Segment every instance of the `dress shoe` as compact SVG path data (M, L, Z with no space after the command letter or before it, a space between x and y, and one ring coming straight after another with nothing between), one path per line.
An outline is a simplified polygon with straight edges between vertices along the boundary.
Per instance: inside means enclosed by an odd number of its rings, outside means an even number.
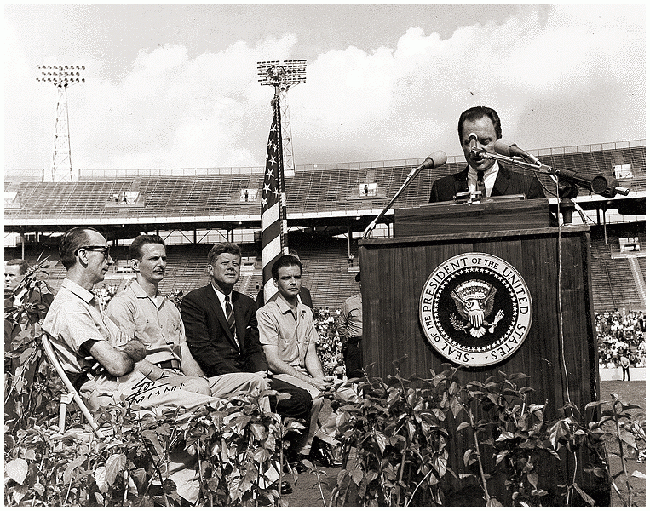
M335 460L332 454L330 445L316 437L313 440L308 459L316 465L328 468L339 466L341 466L341 463Z
M292 493L292 488L289 482L285 480L285 481L282 482L281 489L281 494L283 495L287 495ZM279 484L275 483L269 488L276 490L277 490Z

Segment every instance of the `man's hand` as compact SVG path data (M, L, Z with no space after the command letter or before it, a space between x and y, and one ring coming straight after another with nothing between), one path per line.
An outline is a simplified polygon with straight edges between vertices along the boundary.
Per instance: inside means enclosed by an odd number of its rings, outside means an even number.
M315 387L321 392L329 390L332 385L334 381L334 376L324 376L322 377L313 377L307 382Z
M142 342L136 339L132 339L120 348L124 352L136 363L142 360L146 357L147 352L146 348Z
M270 387L270 379L268 375L268 371L264 370L262 370L254 373L264 378L264 379L266 383L266 389L264 390L268 390Z

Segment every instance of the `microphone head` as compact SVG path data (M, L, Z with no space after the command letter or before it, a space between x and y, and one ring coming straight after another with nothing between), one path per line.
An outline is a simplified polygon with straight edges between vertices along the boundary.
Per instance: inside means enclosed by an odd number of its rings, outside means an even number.
M440 167L446 163L447 157L446 153L442 151L435 151L428 156L423 164L424 168L431 169Z
M495 152L503 156L510 157L514 155L511 152L511 147L515 144L511 144L502 140L503 139L499 139L495 141L493 148Z

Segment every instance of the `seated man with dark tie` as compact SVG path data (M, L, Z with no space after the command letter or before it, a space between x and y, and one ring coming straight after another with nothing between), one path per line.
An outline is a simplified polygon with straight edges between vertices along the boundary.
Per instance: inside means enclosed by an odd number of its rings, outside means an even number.
M289 399L271 399L271 406L280 416L309 420L313 400L307 391L275 378L267 378L268 363L259 336L255 302L248 296L233 290L240 277L241 252L239 246L233 243L216 243L208 253L208 270L211 283L187 294L181 303L181 314L185 329L187 342L190 351L204 373L210 380L213 393L249 376L264 377L272 390L289 395Z
M467 192L472 193L480 191L483 197L487 197L524 194L527 199L540 198L546 198L540 181L536 177L516 172L506 167L496 160L479 154L481 150L494 153L494 142L502 137L501 122L496 111L491 108L483 106L475 106L462 113L458 122L458 133L463 152L468 165L463 171L439 179L434 182L431 190L429 203L453 200L458 193Z

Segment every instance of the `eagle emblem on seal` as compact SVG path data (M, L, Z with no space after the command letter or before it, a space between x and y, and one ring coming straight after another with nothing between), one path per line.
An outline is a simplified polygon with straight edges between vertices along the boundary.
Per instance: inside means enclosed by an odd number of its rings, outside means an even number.
M493 333L495 328L504 315L503 310L498 311L490 323L488 319L492 313L496 291L494 286L482 280L473 279L458 285L450 294L455 303L456 308L461 317L460 318L453 312L450 317L451 323L455 330L462 331L476 338L482 337L487 332Z

